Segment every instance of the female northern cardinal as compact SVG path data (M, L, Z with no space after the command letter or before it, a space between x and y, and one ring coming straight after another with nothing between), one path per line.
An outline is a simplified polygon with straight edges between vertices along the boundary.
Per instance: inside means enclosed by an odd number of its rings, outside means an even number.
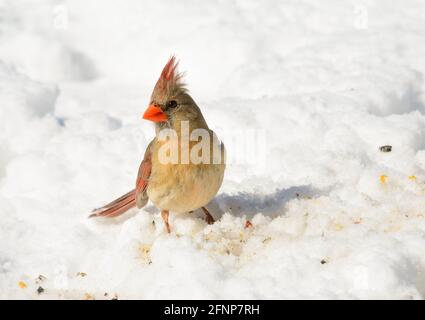
M142 118L155 122L156 136L150 143L145 152L144 158L139 168L135 189L102 207L94 210L90 216L115 217L136 206L141 209L149 199L161 210L162 218L169 234L170 228L168 221L169 211L177 213L190 212L201 207L206 216L206 220L210 225L215 221L204 206L216 195L222 183L225 168L224 157L224 144L212 142L217 140L215 134L208 126L199 108L189 94L182 81L182 75L176 71L178 63L173 55L165 66L154 88L149 105ZM177 141L177 161L165 163L161 157L161 149L169 140L159 139L162 129L172 129L176 133ZM199 131L203 129L210 141L201 141L204 143L208 142L207 148L195 153L195 155L206 155L207 160L200 163L194 163L192 157L192 151L199 151L198 141L190 141L191 134ZM185 142L190 156L187 162L182 150Z

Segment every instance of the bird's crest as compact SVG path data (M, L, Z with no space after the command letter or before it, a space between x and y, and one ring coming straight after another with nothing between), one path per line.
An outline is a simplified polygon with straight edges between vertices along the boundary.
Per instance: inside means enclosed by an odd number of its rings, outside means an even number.
M186 91L184 84L182 81L183 73L179 73L177 69L178 65L178 61L176 59L173 54L163 69L154 89L154 93L164 95L166 96L176 94L180 91Z

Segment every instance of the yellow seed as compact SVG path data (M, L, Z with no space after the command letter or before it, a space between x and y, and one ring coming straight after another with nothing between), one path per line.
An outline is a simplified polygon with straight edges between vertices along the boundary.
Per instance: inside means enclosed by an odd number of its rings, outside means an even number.
M151 246L147 244L143 244L139 246L139 253L140 257L144 258L148 257L151 249Z
M342 230L344 227L342 224L336 223L335 224L335 229L338 231Z
M84 296L84 298L82 299L87 300L95 300L93 296L91 294L87 293L85 293Z
M19 280L18 285L21 289L25 289L27 286L27 285L24 281L20 281Z
M381 175L380 178L380 182L382 183L386 183L387 178L389 178L385 175Z
M407 178L410 180L416 180L416 176L414 175L412 175Z
M139 253L139 258L145 263L149 264L152 262L150 258L150 254L151 246L147 244L141 244L138 249Z

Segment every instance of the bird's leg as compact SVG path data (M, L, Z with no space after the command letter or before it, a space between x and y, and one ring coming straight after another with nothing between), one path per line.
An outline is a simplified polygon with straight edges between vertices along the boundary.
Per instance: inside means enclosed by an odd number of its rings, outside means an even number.
M211 225L212 224L215 222L214 218L212 216L209 212L205 207L201 207L203 211L205 214L205 219L207 223Z
M169 211L167 210L162 210L161 213L162 218L165 225L168 233L172 232L171 231L170 226L168 221L169 215Z

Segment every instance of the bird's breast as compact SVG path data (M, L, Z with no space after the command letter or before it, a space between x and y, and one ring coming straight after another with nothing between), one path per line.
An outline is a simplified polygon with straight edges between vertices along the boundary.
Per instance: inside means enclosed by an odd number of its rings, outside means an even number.
M194 210L206 205L217 193L222 183L224 174L224 164L202 164L196 165L172 164L166 165L158 164L152 167L152 172L147 191L150 200L159 208L163 210L169 210L175 213L181 213Z

